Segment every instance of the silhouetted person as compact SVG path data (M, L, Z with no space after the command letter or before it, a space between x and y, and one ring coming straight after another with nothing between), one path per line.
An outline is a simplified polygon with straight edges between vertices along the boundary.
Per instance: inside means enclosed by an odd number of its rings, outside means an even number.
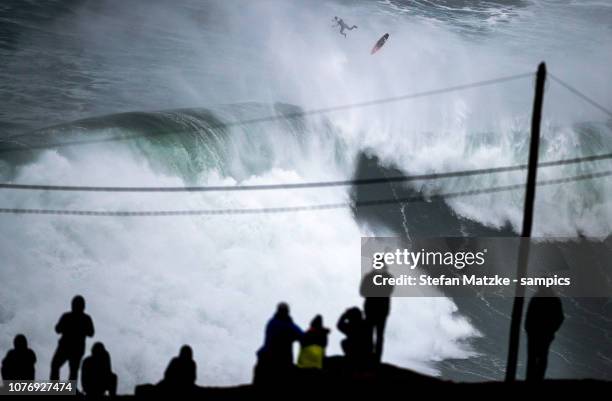
M527 336L528 359L527 364L526 379L530 381L540 381L544 379L547 363L549 348L554 338L556 332L562 324L564 319L564 315L561 301L551 288L540 287L531 299L527 311L525 323L525 328Z
M50 380L59 380L60 370L64 363L68 361L70 370L69 376L70 380L77 380L80 363L85 351L85 347L86 337L92 337L94 334L94 326L91 317L84 313L85 307L85 301L82 296L78 295L72 299L72 310L62 315L55 328L56 332L61 335L59 342L51 363L51 369Z
M346 310L341 316L336 327L347 337L341 343L342 348L347 359L349 359L359 363L364 362L370 362L372 355L372 342L371 333L366 322L363 318L361 310L357 307L353 307Z
M358 27L355 25L349 26L349 25L345 23L343 19L336 16L335 16L333 21L334 23L333 27L337 26L340 27L340 34L341 34L346 38L347 36L345 32L344 32L346 29L351 30L355 29Z
M289 306L283 302L277 306L277 311L267 324L265 334L264 344L257 353L258 359L255 376L255 382L261 382L261 379L267 380L284 376L291 375L294 367L293 360L293 343L301 338L303 334L302 330L294 323L290 315Z
M365 298L364 307L365 320L369 330L373 345L373 353L376 361L380 362L382 356L384 340L384 333L387 319L390 312L390 297L393 291L393 286L389 285L375 285L373 280L376 275L380 275L384 278L390 278L394 277L389 273L386 263L383 268L378 270L374 269L369 273L365 275L362 281L360 291L361 295Z
M91 355L83 360L81 379L82 387L85 394L90 397L99 397L104 396L107 392L111 396L116 396L117 380L117 376L112 371L110 356L102 343L96 341L91 350Z
M192 391L195 387L197 366L193 358L193 352L191 347L187 345L183 345L181 348L178 356L173 358L165 371L163 380L159 383L165 391L174 392L184 393Z
M36 355L28 346L26 337L22 334L18 334L14 339L14 349L9 350L2 362L1 375L3 380L35 380L35 371Z
M297 365L301 368L322 369L325 356L325 351L328 341L329 330L323 326L323 320L321 315L317 315L312 321L309 329L305 332L300 341L301 347Z

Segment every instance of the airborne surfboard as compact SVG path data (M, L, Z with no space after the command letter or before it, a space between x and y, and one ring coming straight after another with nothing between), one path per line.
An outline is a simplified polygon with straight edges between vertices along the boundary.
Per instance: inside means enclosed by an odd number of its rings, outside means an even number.
M376 52L382 48L388 39L389 38L389 34L387 33L385 33L376 43L372 49L371 51L371 55L375 54Z

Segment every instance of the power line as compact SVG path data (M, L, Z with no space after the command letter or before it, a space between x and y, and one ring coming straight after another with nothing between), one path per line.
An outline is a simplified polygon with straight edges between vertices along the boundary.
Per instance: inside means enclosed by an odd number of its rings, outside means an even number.
M103 192L217 192L270 190L285 189L298 189L377 184L426 180L434 180L446 178L459 177L515 171L527 169L527 165L522 165L507 166L450 172L415 175L405 175L377 178L331 181L283 184L229 186L192 186L170 187L126 187L82 186L24 184L0 183L0 189L29 190L58 191ZM603 160L612 158L612 152L607 154L595 155L580 158L564 159L540 163L538 167L548 167Z
M300 206L264 208L230 209L188 210L150 211L106 211L84 210L36 209L10 208L0 208L0 214L43 215L59 215L103 217L156 217L179 216L228 215L278 214L283 213L337 209L353 207L365 207L378 206L397 203L413 203L431 200L441 200L495 193L523 189L525 184L516 184L511 185L439 194L429 196L426 200L422 195L393 199L383 199L377 200ZM537 183L538 186L547 186L590 179L612 176L612 170L595 173L568 177L558 179L544 180Z
M612 111L609 110L583 93L554 75L550 73L547 74L556 82L574 94L605 113L612 118Z
M261 123L323 114L390 103L430 96L502 83L516 80L531 76L533 76L533 72L514 75L443 88L419 92L398 96L379 99L349 104L316 109L300 112L286 113L278 115L262 117L244 120L209 125L207 129L217 129ZM161 131L147 134L138 134L115 136L106 138L89 140L78 140L47 145L38 145L28 146L28 145L0 148L0 153L15 152L46 149L93 144L107 143L110 142L135 139L146 136L151 137L169 134L168 132ZM30 133L16 136L9 138L13 141L19 137L31 135Z

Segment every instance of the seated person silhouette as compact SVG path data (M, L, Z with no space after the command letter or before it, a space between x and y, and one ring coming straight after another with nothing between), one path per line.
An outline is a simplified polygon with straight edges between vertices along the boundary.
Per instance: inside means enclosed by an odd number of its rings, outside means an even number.
M89 397L102 397L108 392L108 396L116 396L117 376L112 371L110 356L102 343L96 341L91 350L91 355L84 360L82 365L81 382L84 393Z
M61 367L68 361L70 370L69 376L70 380L77 380L79 367L83 356L85 352L85 347L86 337L92 337L94 334L94 328L92 320L90 316L84 313L85 307L85 301L82 296L78 295L72 299L72 310L62 315L55 328L56 332L61 335L58 346L52 359L50 380L59 380L60 372Z
M526 375L526 380L531 381L541 381L544 379L547 366L548 353L556 332L560 327L564 320L564 314L561 300L552 289L543 286L539 288L531 299L528 307L525 322L525 330L527 334L527 347L528 357Z
M329 330L323 326L323 320L321 315L317 315L312 321L310 327L303 335L300 341L301 347L297 364L299 368L314 369L322 369L325 356L325 351L328 341Z
M18 334L14 339L14 348L8 351L5 357L2 361L1 375L3 380L35 380L35 371L36 355L28 346L26 337L22 334Z
M357 307L353 307L346 310L341 316L337 324L338 329L347 337L340 342L346 358L359 364L368 364L371 360L373 347L372 342L371 332L363 317L361 310Z
M384 338L384 333L388 316L390 312L390 298L394 288L392 285L382 285L376 286L373 281L375 276L379 275L385 278L392 278L393 276L388 270L386 263L381 269L374 269L364 276L361 284L360 291L361 296L364 297L364 308L365 320L372 338L373 346L373 351L376 361L380 362L382 357Z
M193 358L193 353L192 348L188 345L183 345L181 348L178 356L173 358L169 364L164 374L164 378L159 384L164 391L175 393L188 393L194 391L195 387L197 366Z
M264 344L257 353L258 359L257 365L255 371L255 381L261 383L269 378L272 379L277 379L281 376L287 376L291 374L294 367L293 360L293 343L301 338L303 334L302 330L294 323L290 315L288 303L279 303L275 314L269 321L266 327Z

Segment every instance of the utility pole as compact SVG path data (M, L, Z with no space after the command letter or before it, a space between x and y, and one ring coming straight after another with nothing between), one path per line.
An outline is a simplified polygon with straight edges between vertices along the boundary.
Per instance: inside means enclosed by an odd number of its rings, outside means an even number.
M531 236L537 172L542 107L546 74L546 66L543 61L539 66L537 73L532 117L528 167L523 221L516 277L519 280L527 274L529 252L529 240ZM517 282L515 292L510 330L507 364L505 382L514 382L516 378L521 326L524 303L525 288Z

